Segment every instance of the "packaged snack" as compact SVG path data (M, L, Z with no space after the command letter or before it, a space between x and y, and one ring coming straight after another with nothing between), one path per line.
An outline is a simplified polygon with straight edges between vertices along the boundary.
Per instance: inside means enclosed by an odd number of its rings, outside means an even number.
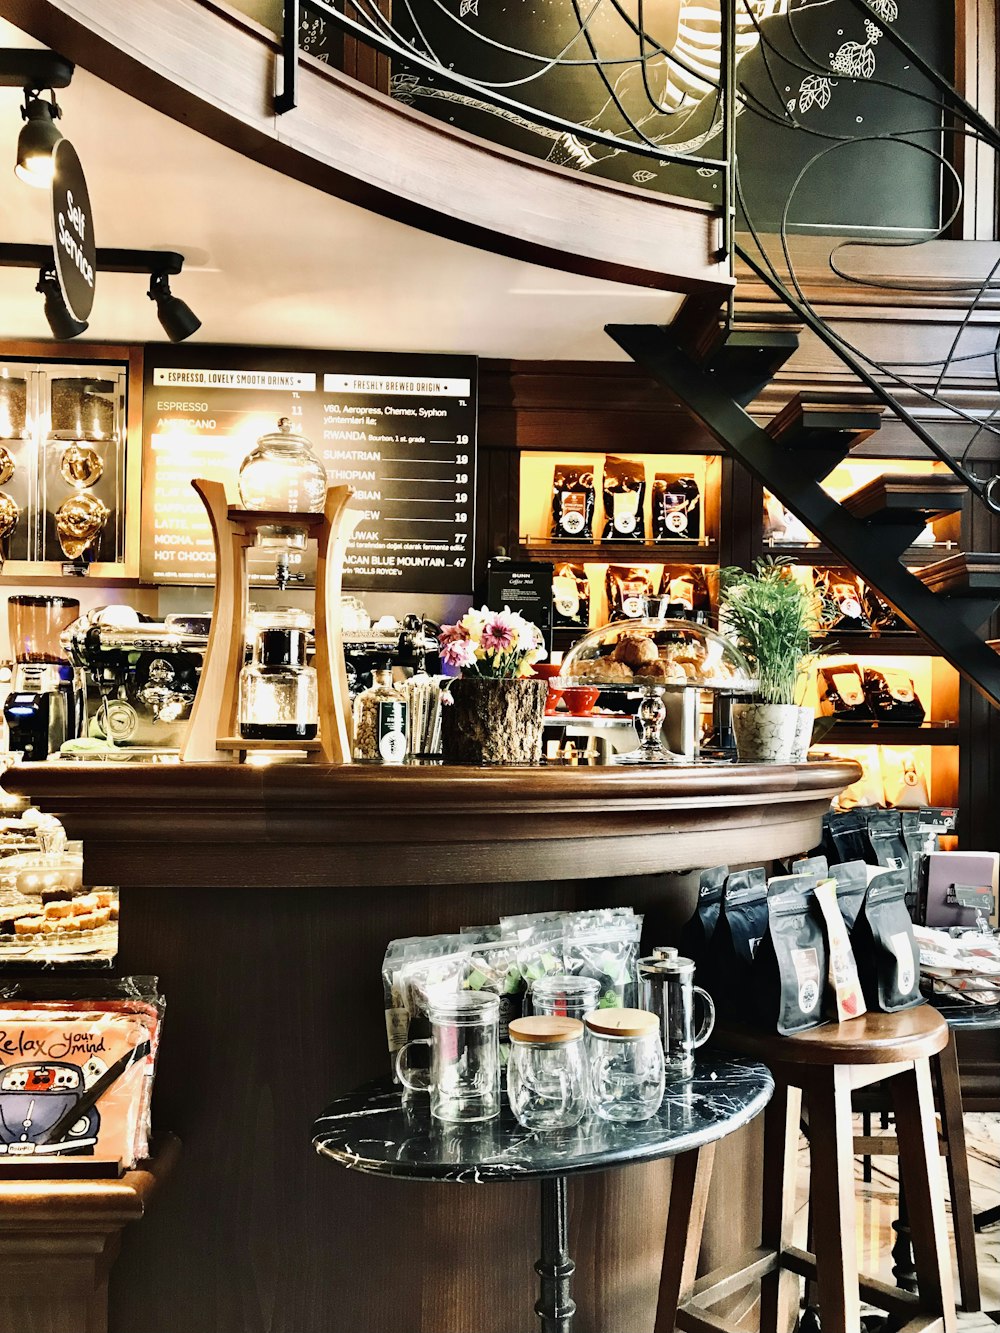
M608 565L606 573L606 586L610 622L628 619L641 619L649 613L651 600L655 597L660 575L659 569L655 566L635 567Z
M905 671L894 669L879 669L865 668L863 681L865 696L873 715L881 722L898 722L918 725L924 721L925 711L915 692L913 680Z
M395 1058L398 1051L409 1040L411 1015L403 974L404 968L410 963L437 958L442 955L457 952L468 943L468 939L458 933L436 936L409 937L389 941L383 960L382 974L387 1041L392 1075L395 1079Z
M591 977L600 983L598 1008L634 1008L638 1002L637 985L637 963L643 918L638 914L603 926L585 921L571 925L564 939L564 963L567 974Z
M838 902L838 884L830 877L816 885L814 896L823 918L829 957L824 1009L828 1017L835 1021L841 1022L858 1017L868 1011L863 996L847 927Z
M919 990L919 955L914 937L912 923L906 907L907 874L904 870L877 871L869 884L862 907L851 933L851 941L866 1002L870 1009L891 1013L923 1003Z
M645 472L642 463L612 455L605 458L603 478L605 521L603 532L603 541L645 542L644 498L645 494Z
M820 703L820 715L847 720L870 719L872 715L865 693L861 670L855 662L841 665L819 667L817 674Z
M0 1001L0 1155L12 1160L34 1157L87 1156L120 1163L126 1169L148 1156L149 1108L164 1002L155 977L130 977L99 983L28 981L5 986Z
M881 759L885 802L895 808L915 810L930 805L929 786L923 763L912 750L898 751L889 747L883 747Z
M667 541L674 540L689 541L698 540L700 536L700 491L694 476L656 472L652 492L652 536L655 541Z
M698 899L694 913L682 929L680 940L680 951L682 955L691 958L699 968L705 959L718 921L726 879L729 874L728 866L723 865L700 871Z
M836 882L838 904L848 932L852 930L865 897L868 881L868 865L863 861L859 860L838 864L830 867L829 876Z
M789 1035L822 1023L822 1003L828 967L828 952L820 914L814 898L815 879L811 876L784 877L778 891L769 892L766 900L765 929L753 970L753 1001L760 1020L783 1035ZM798 882L790 885L789 878Z
M553 626L587 628L590 622L590 584L584 568L578 565L564 563L555 565L553 576L553 599L552 604Z
M557 463L554 468L553 479L551 536L553 540L590 541L593 537L593 519L595 503L595 486L593 472L587 465Z
M511 938L480 943L471 953L467 972L463 980L463 988L495 994L499 997L499 1037L501 1046L508 1044L508 1028L511 1021L522 1016L526 984L521 972L518 959L519 943L516 939Z

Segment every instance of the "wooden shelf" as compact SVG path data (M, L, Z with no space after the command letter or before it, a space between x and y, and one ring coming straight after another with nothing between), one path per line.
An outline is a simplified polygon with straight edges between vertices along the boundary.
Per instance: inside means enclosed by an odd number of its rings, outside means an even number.
M801 546L780 544L764 543L763 555L778 558L783 557L796 564L850 569L850 564L822 545ZM914 546L907 549L899 559L905 566L918 568L934 563L956 553L956 546L939 545L924 547Z
M717 564L719 557L718 543L678 542L642 543L614 542L605 543L593 542L586 543L529 541L518 546L518 553L522 559L552 562L631 564L671 564L675 563L696 564Z
M813 636L813 647L818 651L826 651L832 656L939 656L935 649L921 636L911 631L889 631L879 634L860 631L839 632L832 630L827 633Z
M318 752L322 745L319 739L301 740L281 740L249 739L238 737L225 737L217 740L217 748L223 750L252 752L252 751Z
M960 742L960 730L957 725L951 726L932 723L916 725L870 722L836 723L813 743L818 747L840 744L916 745L950 745L957 746Z
M88 574L82 577L58 574L25 575L11 574L0 574L0 586L45 587L59 587L65 590L75 587L85 588L89 586L139 589L145 587L152 588L160 585L146 583L138 578L119 575L105 576Z

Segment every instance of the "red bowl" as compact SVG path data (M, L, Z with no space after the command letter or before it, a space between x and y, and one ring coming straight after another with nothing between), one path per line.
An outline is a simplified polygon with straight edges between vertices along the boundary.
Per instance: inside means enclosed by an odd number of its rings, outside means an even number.
M591 713L599 698L601 692L598 688L583 686L569 686L562 689L562 699L571 713L577 715L586 715Z
M545 707L545 715L552 715L556 713L558 704L563 695L563 690L560 688L556 688L549 684Z
M539 663L532 666L532 671L535 676L543 679L550 680L556 677L560 674L561 666L550 663Z

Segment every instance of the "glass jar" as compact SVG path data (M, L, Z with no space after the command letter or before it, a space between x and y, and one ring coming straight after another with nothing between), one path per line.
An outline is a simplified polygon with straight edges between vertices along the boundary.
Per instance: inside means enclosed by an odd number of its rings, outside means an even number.
M239 475L239 490L243 506L249 510L299 513L322 512L325 502L328 476L308 437L292 431L291 423L286 417L278 420L278 431L263 434L241 464Z
M643 1010L620 1008L595 1011L586 1017L590 1104L596 1114L609 1121L624 1122L640 1122L651 1118L660 1107L664 1090L664 1061L659 1021L656 1015Z
M255 641L253 660L242 669L239 680L239 731L241 738L269 740L309 740L316 737L318 729L318 689L316 669L306 665L306 635L302 629L288 626L272 626L260 630Z
M384 762L402 762L407 754L409 727L407 698L393 685L391 667L384 666L373 671L373 685L357 697L354 704L354 758L365 760L380 760Z
M531 1005L533 1013L540 1015L556 1015L582 1020L597 1007L600 993L600 982L594 978L562 974L551 974L537 979L531 986Z
M499 997L483 992L464 991L432 1000L427 1008L432 1036L409 1041L396 1055L396 1071L400 1081L410 1091L430 1091L430 1114L441 1121L460 1123L484 1121L500 1114ZM431 1056L429 1068L414 1070L408 1066L409 1053L415 1046L430 1046Z
M585 1025L577 1019L536 1015L514 1020L509 1025L510 1047L507 1068L508 1100L516 1120L528 1130L549 1130L573 1127L580 1122L587 1108L586 1064L583 1041Z

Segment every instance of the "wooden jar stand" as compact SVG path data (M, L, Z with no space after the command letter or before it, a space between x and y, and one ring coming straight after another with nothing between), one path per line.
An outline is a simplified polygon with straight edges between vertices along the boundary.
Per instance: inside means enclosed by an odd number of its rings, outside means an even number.
M181 1144L171 1134L153 1136L153 1157L119 1178L0 1179L0 1332L5 1333L106 1333L108 1321L108 1284L110 1271L119 1251L122 1229L143 1216L149 1198L178 1158Z
M215 545L216 579L212 619L207 649L182 756L187 763L240 759L252 750L306 751L310 762L351 763L353 750L352 715L341 637L341 592L346 547L360 513L347 507L353 491L347 486L329 487L324 510L319 513L283 513L245 510L228 504L225 488L220 482L197 479L191 483L204 502L210 521ZM244 660L249 601L248 552L255 546L258 529L271 526L297 527L317 541L314 665L317 671L320 724L317 740L248 740L238 735L238 679Z

